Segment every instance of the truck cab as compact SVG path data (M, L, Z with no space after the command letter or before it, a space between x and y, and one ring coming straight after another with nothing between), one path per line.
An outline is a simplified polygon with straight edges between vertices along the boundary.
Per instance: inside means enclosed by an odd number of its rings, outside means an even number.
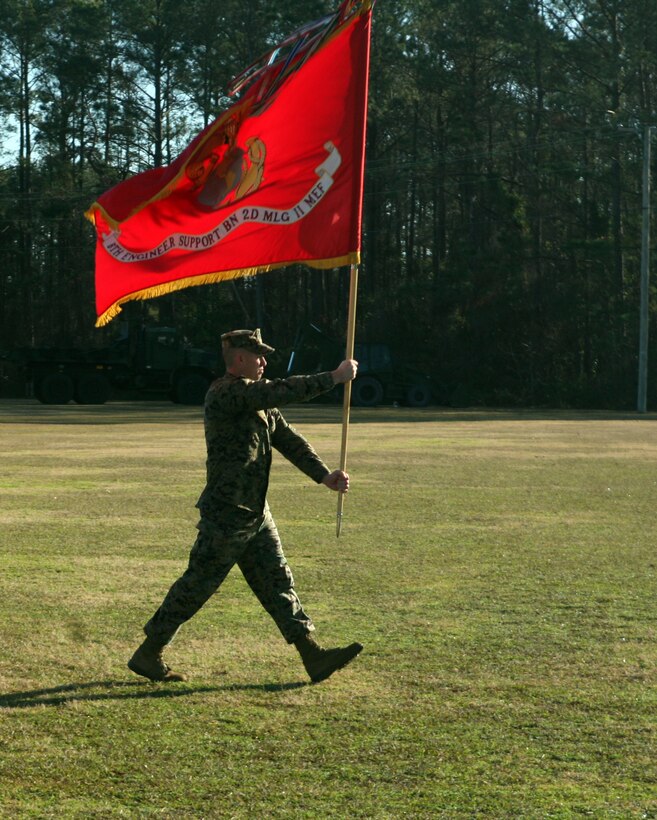
M358 374L352 385L352 403L356 406L370 407L395 402L415 407L427 406L431 403L433 396L431 379L425 374L407 365L398 363L389 345L382 343L355 343L354 356L359 363ZM288 375L318 372L332 369L344 358L345 345L327 335L315 325L308 324L298 329L287 369Z
M105 349L31 348L11 351L1 358L20 373L26 393L47 404L66 404L73 400L80 404L102 404L112 397L133 398L156 398L167 397L177 403L194 405L202 404L209 385L218 373L218 354L192 347L177 329L170 327L155 327L145 326L122 337Z

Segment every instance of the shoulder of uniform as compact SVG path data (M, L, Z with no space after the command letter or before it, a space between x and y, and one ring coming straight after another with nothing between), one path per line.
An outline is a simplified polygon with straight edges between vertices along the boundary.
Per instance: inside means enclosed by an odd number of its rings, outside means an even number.
M225 373L224 375L216 379L211 385L211 387L220 387L233 384L239 382L245 381L244 377L234 375L230 373Z

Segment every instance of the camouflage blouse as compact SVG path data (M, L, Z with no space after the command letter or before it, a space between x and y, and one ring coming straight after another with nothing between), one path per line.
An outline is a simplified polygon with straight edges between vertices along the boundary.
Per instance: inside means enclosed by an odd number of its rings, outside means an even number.
M264 513L273 449L275 449L318 484L330 471L305 438L286 422L277 406L305 401L330 390L334 385L329 371L315 375L290 377L285 379L255 381L226 374L211 385L205 400L205 432L207 448L207 484L197 503L203 518L217 525L245 526Z

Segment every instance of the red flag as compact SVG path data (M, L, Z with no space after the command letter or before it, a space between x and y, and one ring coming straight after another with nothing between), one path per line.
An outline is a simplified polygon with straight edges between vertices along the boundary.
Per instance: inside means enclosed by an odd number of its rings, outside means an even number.
M323 269L359 262L371 11L372 2L346 1L335 14L299 30L269 56L269 65L250 67L236 82L250 85L240 100L200 134L170 166L150 170L124 181L102 195L87 212L97 231L96 266L97 327L105 324L121 311L121 304L134 299L145 299L184 288L262 272L298 262Z

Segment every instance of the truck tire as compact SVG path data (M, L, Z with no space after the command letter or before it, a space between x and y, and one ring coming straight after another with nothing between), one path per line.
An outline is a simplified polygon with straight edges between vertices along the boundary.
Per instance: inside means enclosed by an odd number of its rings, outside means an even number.
M201 373L195 372L190 373L182 374L176 381L174 386L173 397L174 402L186 405L203 405L210 381L206 376Z
M409 387L406 394L406 401L409 406L414 407L425 407L429 405L431 401L431 390L429 385L418 382Z
M35 395L41 403L48 404L67 404L72 400L74 392L74 387L72 379L66 373L48 373L41 377L35 386Z
M78 404L91 405L98 405L103 404L109 399L111 391L110 385L107 379L104 375L97 373L89 373L79 377L75 385L74 399Z
M384 396L384 390L382 385L376 378L369 376L363 376L358 378L353 382L352 389L352 400L354 405L365 407L372 407L380 404Z

